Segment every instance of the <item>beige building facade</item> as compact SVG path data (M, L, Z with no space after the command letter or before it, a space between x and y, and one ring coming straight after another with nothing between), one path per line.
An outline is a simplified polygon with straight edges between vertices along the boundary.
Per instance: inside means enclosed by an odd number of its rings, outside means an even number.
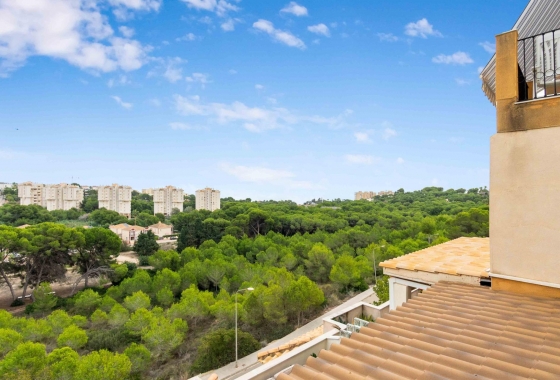
M220 209L220 191L209 188L204 188L206 189L196 190L196 196L195 201L196 209L199 210L206 209L204 210L214 211Z
M50 185L38 184L30 182L26 182L18 185L18 195L21 205L30 205L34 204L44 207L49 211L56 210L69 210L73 208L79 209L84 198L84 193L83 189L75 185L69 185L64 183L56 185Z
M132 188L129 186L124 186L116 184L112 184L111 186L98 186L98 192L99 208L106 208L104 209L115 211L122 215L129 217L131 216L131 198Z
M152 231L159 238L163 238L164 236L168 236L173 234L173 227L172 225L168 225L161 222L158 223L153 225L151 225L147 228Z
M142 226L130 225L126 223L121 224L109 226L109 229L120 237L123 242L127 244L133 246L137 239L139 235L148 231L148 229Z
M355 200L371 200L377 195L375 192L369 191L359 191L355 193Z
M151 196L155 195L154 194L154 189L150 188L146 189L142 189L142 194L147 194Z
M173 209L177 209L181 212L183 211L184 191L181 189L176 188L172 186L168 186L164 188L154 189L149 189L153 191L152 192L154 205L154 214L160 213L169 216L172 214Z

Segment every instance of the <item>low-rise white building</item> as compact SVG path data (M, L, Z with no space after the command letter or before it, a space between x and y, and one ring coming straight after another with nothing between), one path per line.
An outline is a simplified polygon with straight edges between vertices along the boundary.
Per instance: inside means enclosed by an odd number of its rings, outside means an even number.
M111 186L98 186L98 194L99 208L106 208L104 209L115 211L122 215L129 217L131 216L131 208L132 188L129 186L124 186L116 184L112 184Z
M164 236L168 236L173 234L173 227L172 225L168 225L161 222L156 223L158 224L151 225L147 228L150 230L159 238L163 238Z
M196 205L196 209L199 210L206 209L204 210L214 211L220 209L220 191L209 188L204 189L196 191L196 199L195 203Z
M172 186L168 186L164 188L155 189L151 189L153 194L154 210L154 215L160 213L168 216L172 214L173 209L178 209L181 213L183 210L184 193L183 189L179 189Z
M121 224L109 226L109 229L120 237L123 242L127 244L132 246L136 241L139 235L148 231L149 230L145 227L134 225L130 225L126 223L121 223Z

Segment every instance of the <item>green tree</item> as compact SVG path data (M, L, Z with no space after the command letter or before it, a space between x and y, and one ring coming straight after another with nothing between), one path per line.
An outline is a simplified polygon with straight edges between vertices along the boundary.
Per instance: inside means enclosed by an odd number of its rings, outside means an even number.
M4 356L6 354L10 351L16 348L19 344L23 342L23 336L17 332L13 330L4 328L0 328L0 356Z
M141 291L138 291L125 298L123 304L131 313L141 308L149 309L151 305L151 301L149 296Z
M388 284L389 277L387 276L383 276L380 278L378 278L377 282L373 288L373 289L377 296L378 300L373 303L378 306L388 301L389 301L389 282Z
M66 311L60 309L52 312L46 319L50 326L54 335L58 335L62 333L63 330L73 324L72 318L68 315Z
M0 363L0 378L4 379L13 378L11 379L23 378L28 375L30 379L37 379L44 370L47 364L46 348L43 344L28 342L26 342L19 345L13 350L8 353Z
M76 295L75 300L74 308L76 312L83 315L88 316L96 309L101 305L102 299L100 295L96 292L91 289L86 289Z
M64 347L55 349L47 356L47 362L52 380L72 380L76 379L75 375L80 357L79 354L69 347Z
M99 208L98 197L98 191L96 190L88 190L84 197L84 199L81 205L82 210L87 213L91 213Z
M180 319L176 319L172 322L163 316L155 316L148 327L142 330L142 340L155 359L162 360L167 358L174 349L175 349L183 342L185 334L187 330L187 323Z
M110 326L114 328L119 327L124 325L129 318L129 311L119 304L115 304L108 315L108 322Z
M33 294L34 300L33 304L36 312L40 314L40 315L44 315L50 311L56 306L57 302L57 297L53 293L52 289L49 283L43 282L35 290Z
M313 245L312 249L308 253L308 260L305 260L306 273L307 273L309 277L315 281L323 283L327 282L332 267L335 261L334 255L330 249L321 243L318 243Z
M139 235L134 245L133 250L140 256L150 256L159 250L159 245L156 240L157 238L150 229L148 231Z
M310 311L314 308L318 308L325 300L324 295L320 288L308 278L302 275L297 281L293 281L286 290L286 297L289 310L297 315L297 323L299 327L304 315L304 314Z
M87 229L81 229L85 239L85 244L72 255L72 259L76 265L77 271L83 276L75 283L75 287L84 278L86 288L88 285L88 281L90 277L98 277L111 271L110 266L114 259L120 252L121 244L121 240L116 234L109 230L104 228L91 228Z
M120 380L128 378L131 371L132 365L130 359L125 354L112 353L106 350L102 350L98 351L94 351L80 359L78 366L75 376L76 379L99 380Z
M157 291L156 295L156 299L159 305L163 306L164 307L170 307L174 300L174 294L169 288L165 287Z
M83 347L87 343L88 339L86 332L78 327L73 325L71 325L62 332L57 339L57 343L59 348L64 347L69 347L75 350Z
M202 373L214 369L219 368L235 360L235 329L218 329L207 334L202 338L198 347L196 358L191 368L192 373ZM243 357L256 351L262 347L257 340L250 334L243 331L238 331L238 353L239 357Z
M149 367L151 358L151 354L149 350L142 344L133 343L125 349L124 353L129 359L131 363L131 374L140 374L145 371Z

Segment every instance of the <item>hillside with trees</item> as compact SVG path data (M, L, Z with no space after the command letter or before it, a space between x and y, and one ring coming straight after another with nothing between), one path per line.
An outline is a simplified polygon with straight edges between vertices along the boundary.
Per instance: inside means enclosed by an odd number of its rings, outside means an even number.
M222 199L222 209L213 212L188 210L171 216L171 221L179 235L177 250L165 251L149 248L149 242L142 242L150 269L115 263L120 247L119 238L104 227L114 221L107 210L92 211L89 216L93 229L73 228L54 222L57 218L46 210L15 208L13 204L0 207L0 273L4 285L33 294L34 302L27 305L26 316L15 316L0 310L0 378L12 379L175 379L213 369L234 360L234 351L230 349L235 308L234 295L240 289L255 288L238 294L241 353L247 354L288 333L344 299L372 285L375 270L381 275L378 264L382 261L462 236L488 236L488 193L485 189L453 190L426 188L415 192L397 191L394 196L377 197L372 201L320 201L306 207L287 201L254 202ZM68 271L76 271L88 287L68 298L58 298L49 285L65 276ZM26 228L15 228L22 224L32 224Z

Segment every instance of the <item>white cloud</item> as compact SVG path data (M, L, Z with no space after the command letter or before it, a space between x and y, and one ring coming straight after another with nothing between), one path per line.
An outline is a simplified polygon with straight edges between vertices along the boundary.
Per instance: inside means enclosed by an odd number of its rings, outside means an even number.
M138 41L127 38L116 37L106 17L101 12L96 3L90 0L35 0L33 1L0 1L0 76L6 76L12 71L24 65L28 57L35 56L44 56L63 60L82 69L105 72L121 69L127 71L139 69L145 62L150 47L144 46ZM123 6L128 6L126 1L115 2Z
M198 38L197 37L195 34L191 33L188 33L183 36L176 39L177 42L184 41L191 42L189 41L194 41Z
M290 2L290 3L283 8L280 12L285 13L289 13L299 17L308 15L308 11L306 7L300 5L293 1Z
M397 132L393 129L389 127L387 127L383 130L382 134L382 138L385 140L387 140L397 135Z
M495 43L491 43L491 42L486 41L478 44L487 52L491 54L494 54L496 50L496 47Z
M161 76L171 83L175 83L183 79L182 68L181 66L188 61L178 57L168 57L166 58L153 58L154 61L158 62L158 64L155 68L148 72L147 77L157 77Z
M259 90L263 90L265 87L265 86L260 84L256 84L255 87L255 89Z
M474 62L468 53L459 51L451 55L447 55L441 54L433 58L432 61L439 64L447 64L462 65L469 64Z
M121 75L117 78L112 78L107 82L107 86L110 88L114 87L114 86L118 85L122 86L130 84L131 82L126 75Z
M134 16L133 15L132 11L158 11L161 5L162 0L109 0L108 2L116 8L113 12L118 20L126 20Z
M177 130L187 130L200 129L200 127L196 126L192 126L192 125L180 122L173 122L169 124L172 129Z
M271 108L251 107L237 101L230 104L218 103L203 103L198 96L192 97L184 97L180 95L174 95L175 109L181 114L188 116L199 116L208 118L207 122L214 122L222 125L231 123L240 125L252 132L262 132L268 130L286 127L304 122L336 128L344 124L344 119L347 114L329 118L320 116L305 116L299 115L284 108L277 107Z
M185 78L186 81L192 83L199 83L203 89L204 87L205 89L205 85L209 83L208 76L207 74L199 73L194 73L189 76Z
M484 66L479 66L477 69L478 74L479 74L484 70Z
M325 24L321 23L319 24L310 26L309 25L307 29L311 32L316 34L321 35L328 37L330 37L330 33L329 29Z
M232 75L238 74L237 73L237 71L233 69L229 69L231 70L228 70L228 73Z
M375 163L379 161L379 159L375 157L368 155L351 155L349 154L344 156L346 162L353 164L361 164L370 165Z
M259 184L268 184L286 187L292 189L308 189L317 188L309 181L301 181L294 179L295 174L286 170L280 170L257 166L252 167L239 165L234 165L227 163L221 164L221 169L225 172L235 177L242 182L247 182Z
M155 98L148 100L148 104L150 104L152 106L156 107L160 107L161 105L161 101L159 99Z
M380 41L389 42L395 42L399 40L399 38L391 33L378 33L377 35L380 40Z
M132 28L124 26L120 26L119 29L119 30L124 37L129 38L133 37L135 33L135 30Z
M405 161L403 158L399 157L398 157L396 161L397 164L403 164Z
M193 8L199 10L203 10L207 11L214 12L221 17L225 17L229 11L238 11L239 9L238 7L224 0L180 0L186 3L189 8Z
M134 106L133 105L132 103L124 102L120 97L116 96L112 96L112 97L116 102L118 104L124 108L126 109L130 109Z
M405 34L409 36L426 38L429 36L435 36L442 37L441 33L433 28L433 24L432 26L425 17L419 21L410 23L405 26Z
M268 34L276 41L284 44L291 47L295 47L303 50L307 47L304 42L289 32L288 31L284 31L274 28L273 23L267 20L260 19L252 25L254 28Z
M371 142L370 135L368 132L355 132L354 134L354 138L355 136L357 142L362 143L366 143Z
M223 30L227 32L232 31L234 31L235 27L235 23L233 19L230 19L225 22L221 24L222 31Z
M455 78L456 83L460 86L462 86L470 84L470 81L460 78Z

